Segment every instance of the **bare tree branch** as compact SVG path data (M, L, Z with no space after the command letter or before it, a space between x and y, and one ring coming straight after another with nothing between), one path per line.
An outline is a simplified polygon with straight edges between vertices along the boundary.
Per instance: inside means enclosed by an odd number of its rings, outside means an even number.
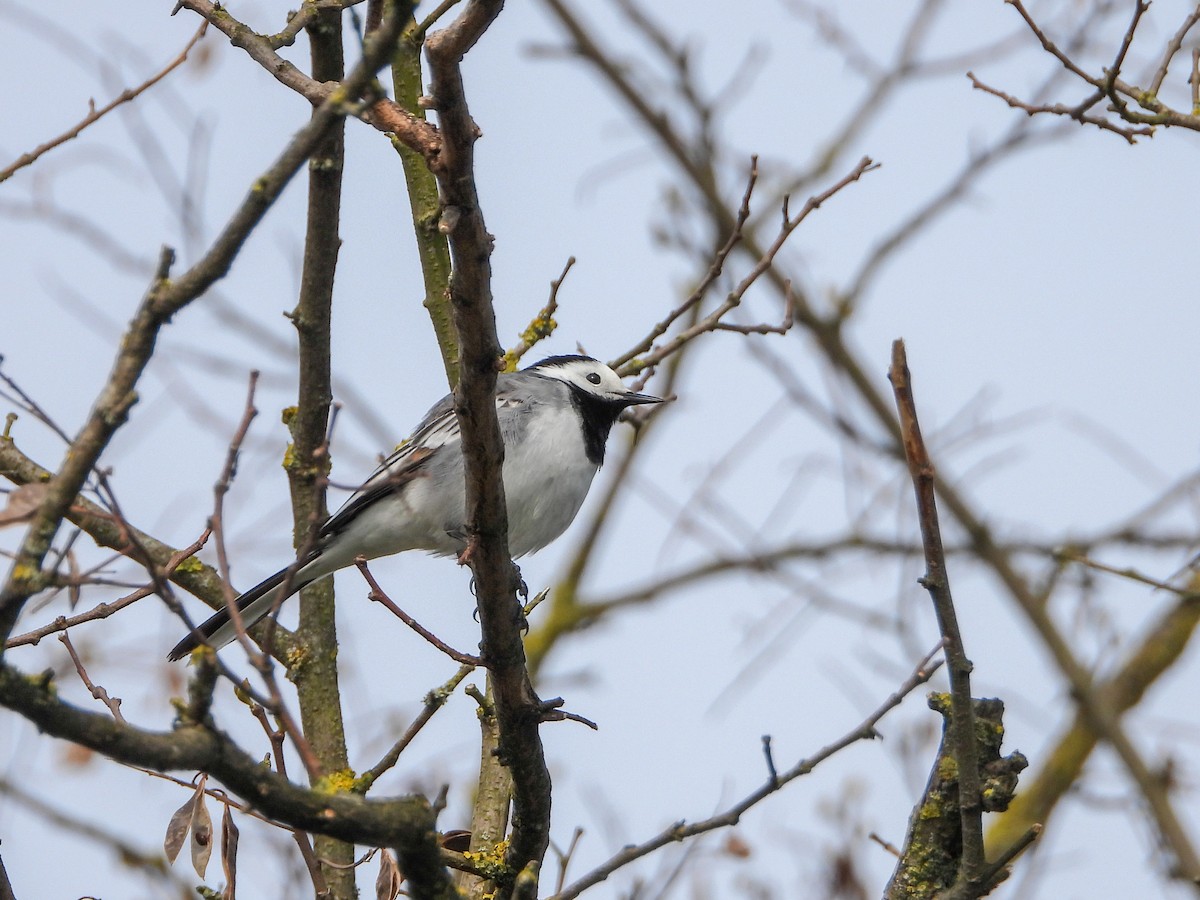
M365 794L379 777L394 766L402 753L436 712L441 709L457 687L477 667L472 664L463 664L447 682L426 694L421 712L408 727L401 737L377 763L358 777L355 782L355 791Z
M367 599L381 604L421 637L453 660L472 669L483 664L483 659L457 650L447 644L410 616L393 601L381 587L370 570L366 559L360 556L355 561L356 565L370 589Z
M505 352L504 357L505 371L515 371L521 359L539 342L549 337L557 326L554 316L558 308L558 292L576 261L574 255L567 260L559 277L551 281L549 297L546 304L535 316L521 335L517 345Z
M956 886L961 883L969 891L979 890L986 862L983 843L979 763L977 758L974 714L970 678L973 666L966 654L951 594L934 494L934 469L921 435L903 341L896 340L892 348L892 361L888 376L895 393L905 455L916 493L917 510L924 549L926 572L921 582L930 594L942 635L951 688L951 714L948 729L956 765L961 826L962 853Z
M241 751L225 736L200 723L186 723L173 732L150 731L117 722L109 716L78 709L57 698L52 685L43 679L30 679L7 665L0 665L0 703L24 716L48 734L68 740L131 765L157 770L201 770L209 773L267 816L301 829L331 835L357 843L402 847L405 853L420 851L435 824L427 802L420 798L365 801L353 795L311 791L296 786L261 765L260 760Z
M433 98L444 141L438 178L443 204L442 227L448 232L453 266L450 285L450 299L461 352L461 379L454 392L465 460L468 544L463 556L474 574L483 639L481 652L492 678L499 728L499 754L511 772L514 787L512 829L507 857L514 876L531 864L539 865L549 843L550 779L538 730L543 711L529 678L521 636L521 607L514 594L519 583L508 551L506 506L500 474L504 453L494 402L495 386L503 352L497 336L490 283L491 238L485 227L473 175L473 147L479 133L466 105L460 63L502 9L502 0L469 0L453 24L427 38L426 47L432 78Z
M299 345L297 400L294 414L287 421L293 444L286 463L293 513L293 544L303 559L329 513L326 497L330 459L328 446L333 395L331 327L335 276L341 244L340 223L345 152L345 123L341 120L313 155L309 170L305 242L299 294L291 320L296 329ZM300 589L297 636L305 649L304 663L289 673L295 684L304 733L324 773L350 773L339 672L333 579L326 579ZM340 82L345 74L341 10L324 10L307 25L313 79ZM320 882L327 884L332 900L353 900L357 896L353 866L355 846L318 835L314 842L313 854L320 860ZM319 784L310 771L310 784Z
M332 105L335 109L356 101L362 88L369 86L365 80L350 91L350 83L323 82L307 75L276 52L276 46L271 39L256 32L231 16L228 10L213 0L180 0L179 6L196 12L225 34L232 45L243 50L282 84L302 96L315 106ZM340 114L359 117L380 131L393 134L407 146L421 154L433 169L439 165L440 139L433 126L385 97L371 101L365 110L343 109ZM391 34L374 33L376 48L389 51L398 30L409 17L408 11L397 8L391 18ZM384 62L379 58L371 69L372 74Z
M1134 40L1143 16L1150 4L1144 0L1135 0L1131 20L1122 35L1113 63L1099 75L1091 75L1050 37L1020 0L1004 0L1015 9L1046 52L1055 59L1070 73L1093 88L1094 92L1074 107L1057 104L1028 103L970 76L975 87L1002 99L1012 107L1023 110L1030 116L1043 113L1070 117L1081 123L1117 134L1132 144L1138 136L1153 136L1155 127L1161 126L1200 130L1200 115L1194 102L1189 112L1177 111L1162 101L1159 94L1171 64L1191 29L1200 21L1200 7L1188 14L1175 34L1168 42L1147 89L1128 83L1118 76ZM1106 110L1116 116L1116 123L1103 115L1090 114L1089 110L1104 98L1110 102ZM1142 113L1132 108L1130 102L1149 112ZM1125 127L1118 122L1125 122L1137 127Z
M136 398L135 387L151 357L159 332L172 317L227 273L246 238L346 110L336 96L318 107L308 125L298 132L272 166L255 183L255 188L238 208L214 243L195 265L175 279L169 276L174 252L164 247L151 287L131 322L110 376L62 466L49 483L47 497L29 529L10 575L0 592L0 637L7 639L26 600L45 585L41 565L62 520L112 436L125 421ZM368 44L363 59L343 85L344 95L352 97L364 89L389 53L402 24L393 15Z
M26 645L35 645L46 636L63 631L82 623L106 618L147 596L151 596L157 591L157 585L153 582L111 603L101 603L86 612L73 616L59 616L52 622L47 625L9 639L6 643L6 649ZM162 567L161 578L170 579L178 568L186 561L191 559L203 547L212 531L207 528L197 541L188 547L174 553Z
M106 105L97 109L93 101L89 101L89 113L77 124L65 132L22 155L8 166L0 170L0 184L5 181L21 169L31 165L49 151L77 137L87 128L121 105L132 101L158 83L187 60L190 52L204 35L208 26L208 22L203 22L200 27L181 52L162 69L136 87L127 89Z
M716 829L735 826L744 813L797 778L810 774L818 765L839 752L860 741L875 739L879 736L875 727L885 715L900 704L908 694L929 680L942 663L931 659L942 649L939 643L917 666L909 677L873 712L854 729L783 772L774 771L774 765L768 765L768 778L763 785L717 815L689 824L681 820L659 834L639 844L627 846L604 863L552 896L547 900L571 900L589 888L605 880L619 869L671 843L681 841Z

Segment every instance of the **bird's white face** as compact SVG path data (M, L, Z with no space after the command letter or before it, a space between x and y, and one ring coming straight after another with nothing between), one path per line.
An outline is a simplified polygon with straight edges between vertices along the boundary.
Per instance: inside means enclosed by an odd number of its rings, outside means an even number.
M630 391L612 368L597 360L585 357L562 357L548 360L533 367L538 374L564 381L601 400L622 405L660 402L659 398Z

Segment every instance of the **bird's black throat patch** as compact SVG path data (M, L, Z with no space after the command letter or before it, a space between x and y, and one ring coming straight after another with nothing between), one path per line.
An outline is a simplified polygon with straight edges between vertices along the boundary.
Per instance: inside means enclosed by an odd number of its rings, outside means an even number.
M561 382L568 387L573 405L580 414L581 426L587 458L598 467L603 464L606 444L612 426L626 405L622 402L601 399L568 382Z

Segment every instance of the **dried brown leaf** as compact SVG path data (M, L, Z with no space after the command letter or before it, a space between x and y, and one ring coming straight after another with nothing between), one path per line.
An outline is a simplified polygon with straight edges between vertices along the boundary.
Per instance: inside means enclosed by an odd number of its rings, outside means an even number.
M25 523L31 520L45 498L48 488L46 483L31 483L19 487L7 494L7 501L4 508L0 512L0 527Z
M231 813L231 807L226 802L222 818L222 865L226 882L226 886L222 894L222 900L235 900L236 880L236 858L239 836L239 832Z
M207 865L211 856L213 843L213 830L212 823L203 791L204 781L203 778L197 790L191 823L191 856L194 869L200 878L204 878Z
M394 900L399 894L403 880L396 857L390 850L384 849L380 854L380 867L375 884L376 892L376 900Z
M169 861L173 864L183 845L189 831L197 797L194 793L171 817L166 832L164 840L164 851Z

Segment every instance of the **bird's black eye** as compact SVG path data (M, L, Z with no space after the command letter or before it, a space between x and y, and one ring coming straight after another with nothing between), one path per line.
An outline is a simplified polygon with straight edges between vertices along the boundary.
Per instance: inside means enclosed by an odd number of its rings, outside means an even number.
M594 373L589 373L586 377L589 382L595 385L601 384L601 377L598 373L592 372Z

